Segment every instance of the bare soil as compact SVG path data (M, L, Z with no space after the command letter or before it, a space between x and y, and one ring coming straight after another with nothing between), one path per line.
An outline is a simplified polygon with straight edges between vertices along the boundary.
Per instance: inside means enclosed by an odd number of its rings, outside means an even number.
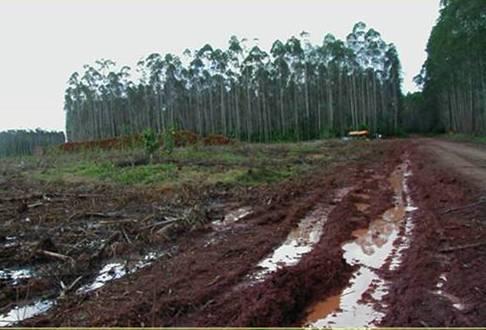
M463 143L453 142L441 139L423 139L423 151L434 155L441 160L440 162L458 172L469 180L473 184L477 185L479 189L486 187L486 146L472 143Z
M466 147L435 140L391 140L372 143L367 157L336 164L281 183L252 188L231 189L222 185L200 188L188 187L179 191L164 191L132 189L117 191L105 186L39 186L15 176L9 177L2 183L0 217L3 230L0 236L0 260L3 270L29 264L39 275L14 284L11 279L0 280L0 315L14 307L41 298L55 300L56 304L47 312L20 322L21 326L299 326L305 325L310 308L329 297L338 296L350 285L359 267L345 261L343 245L355 239L356 233L365 229L394 206L394 184L390 177L397 167L407 161L411 175L407 178L408 194L416 207L410 217L413 228L409 234L404 222L397 236L410 242L403 251L397 269L391 269L389 260L381 267L371 270L386 282L386 292L379 301L374 301L374 310L383 314L375 324L382 326L482 326L486 323L486 265L482 261L486 253L486 203L481 188L470 181L480 172L485 151L473 148L465 154ZM250 276L260 270L258 264L282 244L305 217L317 208L329 210L316 244L297 263L281 267L257 281ZM112 260L136 258L154 250L160 257L149 265L89 292L79 293L76 289L92 280L103 265ZM250 206L251 212L236 220L217 226L213 223L232 210ZM451 155L467 160L476 170L465 173L457 161L451 161ZM373 289L370 285L359 303L370 302ZM335 199L339 191L347 191L340 200ZM69 258L46 254L46 250ZM399 248L398 239L394 244L396 252ZM339 314L339 306L333 312Z

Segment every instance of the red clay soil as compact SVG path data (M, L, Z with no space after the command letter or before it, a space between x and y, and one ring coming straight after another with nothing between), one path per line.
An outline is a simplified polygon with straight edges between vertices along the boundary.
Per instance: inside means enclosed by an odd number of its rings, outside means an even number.
M304 180L287 182L276 189L266 203L229 230L220 232L207 228L184 234L174 243L177 247L177 254L125 278L108 285L82 300L76 297L62 303L46 314L24 322L23 326L126 326L251 325L290 325L298 322L306 305L329 291L333 292L344 285L348 280L352 270L342 259L341 243L350 239L352 230L366 226L371 217L389 207L391 194L387 186L372 180L373 173L389 174L398 158L398 153L389 151L391 145L387 144L377 150L371 158L379 160L371 164L365 159L340 168L314 173ZM297 265L275 273L270 279L259 285L245 289L241 292L233 291L254 268L260 260L271 252L318 202L331 204L336 189L353 186L356 191L369 191L376 203L371 210L370 217L364 216L353 208L353 196L346 197L330 214L326 231L316 249Z
M301 181L289 181L268 192L258 192L260 202L252 214L247 216L225 231L214 231L210 226L180 235L173 243L178 252L136 273L109 284L93 293L83 297L75 296L61 302L48 313L22 322L23 326L301 326L307 308L317 301L340 292L348 283L353 270L343 259L341 245L351 239L353 230L366 227L371 220L379 216L392 205L392 193L386 178L407 154L413 174L408 181L411 196L418 209L414 214L411 246L406 251L398 271L382 274L391 284L389 292L384 299L387 305L381 326L480 326L486 324L486 289L486 265L483 261L486 251L486 212L486 203L478 203L480 192L462 180L447 168L443 168L413 143L400 141L385 142L369 159L359 160L348 165L311 174ZM275 271L263 282L253 285L242 286L261 260L277 247L304 216L318 204L332 205L335 191L344 187L353 188L330 213L320 240L311 252L305 255L298 264ZM370 208L365 213L357 211L355 204L363 193L369 195ZM441 290L447 294L437 295L437 283L444 274L448 278Z
M418 209L414 216L415 227L411 244L399 270L400 277L393 279L389 294L384 298L388 306L386 316L381 322L382 326L418 327L425 326L439 327L460 326L484 326L486 322L486 265L483 260L486 255L486 203L477 203L482 193L465 181L451 167L445 167L421 148L412 148L411 159L413 176L410 181L411 195ZM439 295L437 284L441 276L448 278L440 289L446 294ZM462 309L455 308L453 304L464 305Z
M90 141L72 142L68 142L61 145L61 150L68 152L76 152L84 150L101 149L105 150L114 149L119 149L129 147L137 144L141 144L142 140L142 135L133 135L131 136L119 137L107 139L96 140Z
M274 273L265 281L243 290L236 290L224 295L208 308L195 314L197 318L189 314L186 319L182 318L177 324L185 324L203 326L223 325L236 326L272 326L277 324L281 326L300 326L299 322L304 316L304 307L316 301L326 294L334 294L348 282L353 270L343 259L341 245L345 242L352 239L351 232L357 229L366 227L371 219L380 214L391 205L391 192L379 186L377 180L366 181L373 172L365 172L358 170L352 181L355 188L344 198L330 214L325 226L325 230L319 242L309 254L305 255L297 265L280 269ZM364 193L369 195L374 202L367 215L358 211L353 204L357 201L356 193Z
M98 140L89 141L71 142L64 143L60 147L63 151L70 152L78 152L84 150L102 149L104 150L130 148L135 145L141 145L143 141L143 137L139 134L128 136L124 136ZM202 137L193 132L184 130L173 131L174 146L179 147L193 145L200 141L205 145L227 145L232 143L232 140L223 135L216 134L212 134L205 137ZM160 136L159 143L163 146L163 140Z

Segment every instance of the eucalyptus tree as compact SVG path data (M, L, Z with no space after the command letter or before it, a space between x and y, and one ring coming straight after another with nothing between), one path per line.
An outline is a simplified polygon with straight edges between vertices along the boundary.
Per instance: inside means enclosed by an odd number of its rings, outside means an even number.
M192 114L198 124L194 126L198 132L202 133L207 131L207 126L203 124L207 122L206 118L209 117L208 116L205 110L206 108L204 104L204 76L203 74L204 64L201 58L201 53L195 52L192 60L189 64L188 75L188 79L190 79L189 85L194 95L195 101L195 105L192 109Z
M228 64L228 54L224 51L220 49L214 49L210 54L210 65L213 76L212 79L215 85L214 88L219 90L219 121L222 125L217 129L225 135L228 133L227 124L225 101L227 78L226 76Z
M231 36L228 45L227 55L228 57L228 63L226 75L229 82L230 95L232 94L234 104L234 108L232 118L232 130L234 133L236 138L241 139L241 131L242 127L241 120L241 104L240 100L241 90L241 64L243 60L243 49L240 40L235 36Z
M211 45L207 44L197 51L197 57L201 60L202 64L203 89L207 97L208 103L206 121L208 124L208 129L209 133L216 133L215 124L215 111L213 93L213 74L214 70L212 66L212 58L213 48Z
M81 84L79 76L79 73L75 72L70 77L68 80L68 87L66 88L64 100L64 107L66 119L66 135L69 140L77 140L81 138L82 127L77 126L80 122L80 117L81 107L83 102Z
M289 84L290 74L290 69L288 63L286 59L286 52L287 50L284 44L280 40L276 40L273 44L270 51L273 58L274 77L276 82L276 86L278 98L279 125L279 129L282 137L287 138L287 129L288 131L287 117L285 113L285 94Z
M69 139L74 141L109 137L142 132L147 127L161 133L170 128L189 129L203 135L219 133L245 140L266 141L273 139L310 139L335 133L344 134L346 130L366 126L373 131L397 128L401 104L400 77L400 66L395 48L382 40L378 32L359 22L344 41L327 34L321 45L313 45L306 31L285 41L275 41L268 53L255 43L232 36L226 49L215 48L209 44L195 50L184 50L182 61L176 54L150 54L137 63L138 80L132 78L128 67L118 68L111 60L98 60L94 66L86 65L81 73L75 73L70 77L65 95L66 129Z
M31 155L37 152L42 152L45 148L62 144L65 142L65 137L63 132L48 131L37 129L35 131L29 130L9 130L0 132L0 157L18 156Z
M300 101L301 92L300 87L304 81L304 65L303 61L304 57L304 52L302 48L300 39L299 39L294 36L288 39L285 45L286 51L286 60L289 64L290 70L290 80L291 88L292 108L294 123L294 127L293 131L294 137L298 140L302 140L304 136L302 128L303 124L302 116L303 110Z
M422 71L418 80L423 88L425 108L430 119L430 129L456 131L465 133L480 134L486 133L486 85L485 81L486 71L486 44L484 36L486 35L486 2L479 0L462 1L454 0L441 1L441 9L439 18L431 33L427 46L427 58Z
M165 100L163 100L163 86L164 84L163 79L164 61L162 55L157 53L152 53L143 60L139 62L139 65L145 68L148 78L148 87L151 93L151 97L145 112L153 114L153 123L158 133L166 127L164 113L166 109L163 105L165 104ZM142 124L142 126L148 127L152 126L148 122L147 116L140 116Z
M390 100L391 104L393 119L393 125L392 130L396 131L398 128L399 113L399 109L401 105L401 78L400 74L401 70L401 66L398 58L398 54L394 45L390 44L387 51L385 55L385 69L388 75L388 89L391 96Z

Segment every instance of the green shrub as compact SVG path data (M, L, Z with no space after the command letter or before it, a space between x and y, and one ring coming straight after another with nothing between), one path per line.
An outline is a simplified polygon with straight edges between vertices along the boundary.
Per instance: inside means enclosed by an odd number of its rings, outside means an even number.
M153 157L153 154L158 150L160 146L158 141L157 136L151 129L145 129L143 133L144 148L151 161L152 161Z
M163 138L163 150L168 154L172 154L173 151L175 146L175 133L176 133L175 129L171 128L164 131Z
M362 123L362 124L359 125L358 128L359 131L369 130L369 128L367 124Z

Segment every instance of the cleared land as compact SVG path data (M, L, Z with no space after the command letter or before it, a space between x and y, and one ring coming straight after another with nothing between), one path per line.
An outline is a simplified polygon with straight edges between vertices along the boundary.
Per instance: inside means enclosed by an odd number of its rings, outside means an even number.
M480 170L485 151L472 146L474 158L462 144L425 139L421 140L355 141L324 141L297 144L209 146L180 148L148 165L138 161L143 153L137 150L49 155L39 158L2 161L0 184L0 260L1 264L0 325L7 325L16 319L22 319L21 326L296 326L306 325L463 326L479 326L485 323L486 294L485 265L480 261L486 252L486 206L481 189L450 160L454 157L464 158Z

